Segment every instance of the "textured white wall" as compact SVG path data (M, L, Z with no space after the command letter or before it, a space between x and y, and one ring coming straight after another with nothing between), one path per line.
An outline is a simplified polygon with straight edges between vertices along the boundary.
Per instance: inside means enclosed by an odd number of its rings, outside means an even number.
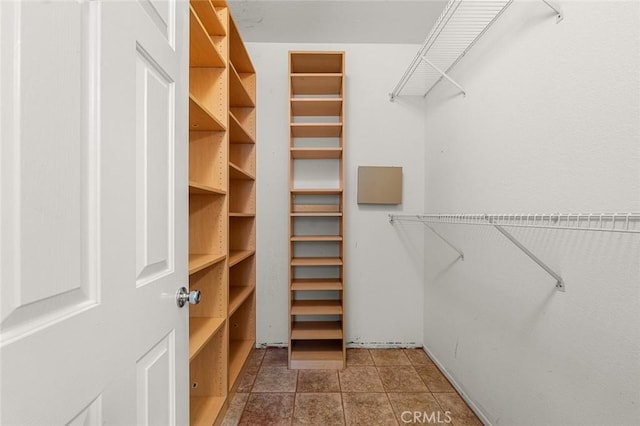
M428 98L426 107L425 211L479 213L640 211L640 2L612 2L562 1L566 17L559 25L543 2L516 1L451 74L469 91L466 98L457 95L455 89L443 81ZM455 261L456 254L430 233L425 234L425 269L424 344L492 425L564 425L637 424L640 417L640 236L553 230L513 230L513 234L565 278L567 293L555 292L555 281L493 228L437 224L438 229L465 252L465 261Z
M258 186L257 191L257 343L270 345L287 343L288 287L288 216L289 119L288 50L344 50L346 54L347 89L346 98L346 254L347 342L352 345L422 345L423 232L404 234L389 224L386 217L389 212L413 212L421 210L424 202L423 189L424 128L421 107L401 102L389 103L388 94L417 50L415 45L338 44L334 45L304 44L248 43L248 49L257 71L257 157ZM404 167L404 203L397 207L358 206L356 202L357 165L390 165Z

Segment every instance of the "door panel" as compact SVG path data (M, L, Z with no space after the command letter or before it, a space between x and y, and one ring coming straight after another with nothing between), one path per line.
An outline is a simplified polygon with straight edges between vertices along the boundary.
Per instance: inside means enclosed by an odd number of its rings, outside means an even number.
M0 191L0 378L0 425L63 424L136 424L140 418L149 424L185 424L188 420L188 309L179 309L174 301L177 288L187 283L187 191L188 1L95 1L73 0L58 2L38 1L0 2ZM167 30L159 31L158 16ZM149 13L151 5L157 16Z
M137 362L137 425L175 425L175 420L174 408L176 403L175 398L175 336L172 332L157 344Z
M2 211L3 219L2 248L3 258L1 297L1 310L3 339L18 338L38 328L87 309L97 303L96 256L96 204L90 193L97 174L95 163L89 158L97 142L94 128L89 112L96 104L96 91L89 83L95 66L87 50L95 46L96 32L85 4L65 3L57 7L43 7L27 2L4 6L2 38L3 42L2 75L3 102L2 137ZM40 38L34 27L57 37ZM68 59L64 64L54 58L56 52ZM51 103L62 100L62 107L51 108ZM5 43L15 46L15 50L4 50ZM33 26L20 26L23 21L33 22Z
M142 7L148 15L151 21L155 24L172 48L175 47L175 16L176 4L175 0L139 0Z
M140 286L173 270L174 220L172 199L174 191L174 167L175 133L174 129L175 115L175 86L170 76L138 44L137 48L136 93L137 140L136 153L137 245L137 285Z

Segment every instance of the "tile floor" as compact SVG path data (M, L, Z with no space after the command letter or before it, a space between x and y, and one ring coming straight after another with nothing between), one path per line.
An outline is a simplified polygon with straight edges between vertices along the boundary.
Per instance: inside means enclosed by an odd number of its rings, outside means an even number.
M250 359L223 421L224 426L239 425L314 425L318 426L349 425L359 425L450 424L456 426L478 425L482 424L422 349L347 349L347 368L343 370L288 370L287 365L287 350L276 348L256 349Z

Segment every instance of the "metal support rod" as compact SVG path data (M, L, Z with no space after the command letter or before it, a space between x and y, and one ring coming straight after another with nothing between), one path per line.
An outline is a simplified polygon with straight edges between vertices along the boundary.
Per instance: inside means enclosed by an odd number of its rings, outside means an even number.
M438 237L449 246L459 254L459 258L464 261L464 253L460 250L457 248L439 233L432 227L430 225L423 221L421 221L425 227L426 227L430 230Z
M426 63L451 83L454 85L462 92L463 96L466 96L466 92L462 86L460 85L449 76L443 71L430 61L423 55L419 58ZM425 95L426 97L426 92Z
M564 16L562 8L557 0L541 0L557 13L557 20L556 22L558 23L564 19Z
M501 233L528 256L548 273L557 280L556 287L559 291L565 292L565 285L563 280L561 276L555 272L543 262L523 245L512 235L501 226L497 224L495 224L491 218L487 216L487 221L490 223Z

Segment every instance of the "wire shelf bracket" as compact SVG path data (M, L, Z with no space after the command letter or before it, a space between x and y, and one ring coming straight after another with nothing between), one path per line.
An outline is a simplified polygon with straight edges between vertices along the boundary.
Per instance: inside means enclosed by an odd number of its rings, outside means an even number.
M536 263L556 280L556 289L559 291L565 292L566 290L565 284L561 276L554 271L516 239L512 234L505 230L501 225L495 224L491 218L487 217L487 221L491 224L503 235L522 251Z
M562 277L530 251L504 227L551 229L556 229L578 231L593 231L619 233L640 235L640 213L554 213L552 214L445 214L389 215L389 223L402 222L415 222L422 223L461 255L464 260L462 252L453 245L427 223L437 223L493 226L537 264L556 280L556 290L566 292L566 285Z
M464 253L443 236L438 232L431 226L426 222L420 219L420 215L415 217L427 228L438 237L451 248L459 254L458 258L464 261ZM394 225L394 215L389 215L389 222Z
M513 0L474 1L470 0L449 0L446 6L413 59L397 84L389 95L392 102L401 94L426 96L441 80L445 79L454 85L466 96L466 90L449 76L451 70L513 2ZM544 4L551 8L556 14L556 23L564 20L564 12L558 0L541 0Z
M563 10L561 6L557 0L542 0L546 5L553 9L556 14L557 14L556 21L557 23L561 22L564 18L564 15Z
M464 97L466 96L466 92L463 87L450 77L447 73L443 71L439 68L423 55L420 58L437 72L444 78L447 80L459 89Z

